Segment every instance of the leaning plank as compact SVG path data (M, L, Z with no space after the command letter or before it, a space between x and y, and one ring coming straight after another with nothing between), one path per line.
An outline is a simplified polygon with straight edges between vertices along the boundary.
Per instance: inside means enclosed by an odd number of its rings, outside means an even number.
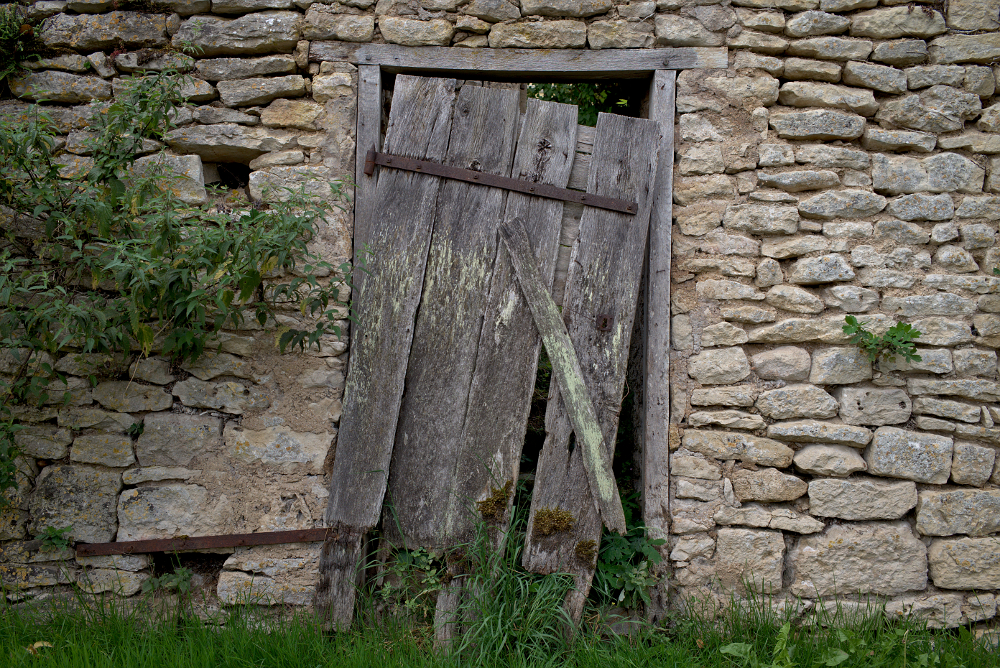
M438 197L423 293L416 321L389 478L385 531L390 540L410 547L445 548L446 527L453 521L452 513L463 511L454 500L454 475L462 444L461 438L497 243L497 227L502 219L505 197L504 190L453 180L445 180ZM466 85L459 92L445 164L509 177L512 165L519 113L519 91Z
M539 277L523 220L517 219L501 226L500 233L510 254L520 286L530 308L536 326L544 342L552 364L553 374L562 391L562 400L582 452L582 460L592 498L597 502L599 514L607 527L623 534L626 528L622 506L612 469L611 452L604 444L604 439L596 412L589 396L580 363L558 309Z
M660 125L653 121L600 114L587 191L631 197L640 204L636 217L590 208L585 209L570 268L562 314L585 375L586 386L596 410L610 458L614 446L639 284L643 263L660 140ZM601 519L589 488L580 447L571 447L572 428L559 380L552 384L546 416L546 440L540 457L532 500L524 560L527 569L537 572L567 571L574 575L577 587L567 601L569 612L579 620L595 567L592 555L601 538ZM540 511L567 510L574 521L546 528L536 529L536 521ZM599 314L610 319L610 330L599 332L595 322Z
M497 489L506 493L507 506L512 501L535 380L541 341L515 276L508 254L498 248L489 289L461 440L462 444L452 486L456 492L450 496L446 539L452 543L464 543L472 539L477 513L473 503L495 496ZM528 99L511 175L521 179L564 187L571 171L577 132L575 106ZM559 227L553 223L561 217L563 203L512 192L508 194L504 220L522 218L528 222L528 235L537 255L532 267L547 290L552 284L559 238ZM487 519L506 527L505 505L499 505Z
M354 583L364 533L377 523L384 497L415 318L421 292L433 219L441 178L387 169L380 175L374 196L379 215L372 220L370 243L373 250L372 270L355 300L359 319L352 337L352 352L345 390L337 449L331 474L331 489L325 518L327 525L338 531L339 539L326 541L321 557L317 607L327 612L331 624L345 628L350 625L355 593ZM384 150L403 155L441 161L445 156L451 128L455 81L399 76L397 80Z
M670 418L669 384L670 289L672 204L673 132L663 132L660 145L660 157L650 221L647 282L645 288L645 321L642 444L643 522L652 538L667 538L669 531L669 455L668 434ZM657 71L651 84L649 118L660 122L663 128L671 127L674 119L675 73L671 71ZM647 613L655 621L666 611L666 582L654 590ZM669 563L667 550L664 546L662 569Z
M354 258L358 258L365 245L369 242L372 223L375 213L375 199L376 173L369 176L364 173L365 157L368 151L381 145L382 95L381 74L379 66L365 65L359 67L358 111L357 126L354 225ZM364 278L363 272L359 272L355 278L355 287L359 287Z
M659 69L724 68L728 66L728 48L695 47L654 49L552 50L541 52L536 49L457 49L446 47L409 47L386 44L367 44L356 50L357 64L379 65L386 71L392 73L413 69L446 73L450 76L474 78L490 73L508 80L566 76L585 74L591 78L644 77ZM310 48L310 59L326 59L322 43L313 42ZM341 46L336 53L344 53Z

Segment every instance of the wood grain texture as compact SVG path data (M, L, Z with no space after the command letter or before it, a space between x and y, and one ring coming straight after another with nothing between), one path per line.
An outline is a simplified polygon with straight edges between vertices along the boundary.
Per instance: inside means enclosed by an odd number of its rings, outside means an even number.
M728 49L703 47L640 49L577 50L567 49L544 50L536 49L459 49L447 47L408 47L386 44L366 44L356 51L356 63L379 65L391 73L419 70L425 73L446 73L450 76L481 79L485 73L508 81L535 80L541 76L556 78L586 75L590 78L622 78L647 76L660 69L724 68L728 66ZM310 60L332 60L322 42L312 42L310 49ZM344 47L336 46L334 55L346 53Z
M372 221L370 245L373 251L372 270L355 300L359 321L352 335L352 352L348 370L336 454L331 475L331 488L325 519L327 524L357 537L355 543L335 548L327 542L320 564L320 592L316 603L337 626L349 626L354 597L353 574L344 570L350 554L359 553L364 532L377 524L385 491L410 348L441 179L416 173L385 170L379 177L375 193L375 206L379 213ZM455 81L399 76L396 82L395 97L384 145L386 151L433 161L445 159L451 128Z
M540 349L540 339L506 251L499 251L496 256L485 309L476 362L462 434L462 445L453 483L456 493L450 500L461 505L450 509L446 537L454 543L472 540L475 521L480 518L472 502L484 500L509 482L516 484ZM576 110L574 106L529 99L519 138L512 174L517 178L564 187L570 173L577 139ZM535 252L533 266L547 292L552 285L560 228L555 224L561 217L563 203L512 192L508 194L504 221L522 218L528 221L528 235ZM506 526L507 517L497 523Z
M612 469L611 449L606 447L596 412L589 396L583 371L558 308L552 300L535 267L536 262L523 220L518 218L501 226L500 233L508 250L522 291L531 311L534 322L545 345L552 365L553 375L561 389L562 404L575 433L589 489L605 526L619 533L625 533L625 520L617 487Z
M669 386L670 297L671 243L672 218L673 132L663 132L660 144L660 157L653 197L648 246L648 266L645 289L643 416L641 429L643 521L651 538L669 538L669 425L670 419ZM672 128L675 114L675 71L657 71L651 83L649 118L660 123L662 128ZM656 587L647 613L654 620L660 619L666 610L667 587L665 583ZM658 568L661 576L669 564L669 548L666 544L660 548L663 558Z
M364 245L369 242L375 209L375 193L378 171L369 176L364 173L366 155L369 150L381 146L382 94L381 76L380 67L373 65L363 65L359 68L355 193L354 220L354 255L357 259ZM355 286L359 288L364 278L364 272L359 272L355 279Z
M636 217L587 208L582 217L579 236L570 267L562 315L585 375L587 389L593 402L609 451L614 446L637 296L643 265L661 135L660 125L653 121L600 113L587 191L629 197L640 203ZM546 418L546 438L538 464L523 564L531 571L545 573L564 571L574 574L577 589L571 593L566 607L578 620L593 576L594 562L579 559L574 550L581 540L601 541L601 519L589 488L579 447L569 447L573 430L562 397L558 381L551 386ZM575 518L574 528L547 536L533 536L535 518L540 509L567 509ZM611 331L601 332L594 327L597 314L606 314L612 317Z
M497 229L503 213L507 191L446 179L439 193L423 291L414 333L391 466L385 530L392 541L431 549L447 546L448 525L457 521L454 515L468 512L456 495L454 476L462 445L462 433L497 243ZM519 114L519 91L466 85L459 92L445 164L509 177L512 165Z

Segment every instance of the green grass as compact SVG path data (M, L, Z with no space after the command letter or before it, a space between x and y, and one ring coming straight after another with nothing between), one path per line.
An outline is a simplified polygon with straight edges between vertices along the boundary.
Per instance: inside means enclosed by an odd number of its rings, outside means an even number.
M120 667L278 667L311 668L319 666L353 667L568 666L603 668L622 666L677 668L817 668L821 666L876 668L996 668L999 655L973 639L969 630L931 631L914 624L891 623L881 616L831 619L811 615L805 624L788 625L757 608L735 612L714 622L692 616L675 618L666 628L648 628L629 637L583 629L572 643L553 639L543 654L517 643L518 628L505 629L507 644L493 645L487 657L478 657L474 647L462 646L461 654L434 651L429 627L410 627L391 621L360 623L349 633L327 634L304 616L279 624L267 623L255 609L236 610L224 628L202 623L197 618L150 612L152 608L140 605L127 612L122 606L80 601L47 602L30 609L0 608L0 666ZM51 643L30 652L27 648L39 642Z

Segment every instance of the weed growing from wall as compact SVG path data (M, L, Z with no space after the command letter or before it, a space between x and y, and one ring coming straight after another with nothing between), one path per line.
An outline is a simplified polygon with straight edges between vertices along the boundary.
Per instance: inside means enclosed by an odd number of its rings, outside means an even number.
M915 361L919 362L922 358L916 353L916 345L912 342L922 334L909 324L898 322L881 335L877 335L864 328L855 316L846 316L843 331L850 336L850 342L858 346L867 356L872 364L884 359L893 363L898 355L908 362Z

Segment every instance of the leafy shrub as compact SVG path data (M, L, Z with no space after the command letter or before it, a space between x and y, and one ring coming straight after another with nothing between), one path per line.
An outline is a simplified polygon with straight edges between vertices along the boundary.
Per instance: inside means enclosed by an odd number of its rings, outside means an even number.
M855 316L846 316L843 331L851 337L850 342L858 346L868 357L871 363L875 363L881 359L885 359L890 362L895 361L897 355L903 357L905 361L921 361L921 356L916 353L916 345L912 342L922 334L913 328L910 324L898 322L881 335L877 335L864 328Z
M0 91L9 77L18 73L21 68L20 63L34 53L34 27L28 18L25 8L15 4L0 5Z

